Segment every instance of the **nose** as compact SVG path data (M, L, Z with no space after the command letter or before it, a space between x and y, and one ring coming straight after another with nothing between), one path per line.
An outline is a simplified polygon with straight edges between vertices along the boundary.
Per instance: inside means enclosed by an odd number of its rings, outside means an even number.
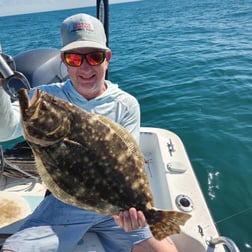
M80 67L78 68L85 69L90 69L92 66L88 64L86 59L84 59Z

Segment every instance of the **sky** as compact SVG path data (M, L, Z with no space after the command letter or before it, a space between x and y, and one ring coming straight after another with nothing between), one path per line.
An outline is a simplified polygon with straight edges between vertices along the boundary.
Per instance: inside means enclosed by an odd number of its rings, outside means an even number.
M91 6L95 6L96 4L96 0L39 0L41 1L35 0L0 0L0 16L5 16L28 13L39 12L54 10L71 9L84 7ZM109 0L109 4L127 2L136 1L134 0Z

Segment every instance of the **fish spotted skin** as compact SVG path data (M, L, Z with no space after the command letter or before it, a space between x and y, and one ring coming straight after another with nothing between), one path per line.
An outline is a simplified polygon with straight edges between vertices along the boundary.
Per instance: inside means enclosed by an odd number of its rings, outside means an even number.
M154 208L153 198L145 169L144 158L140 149L132 136L120 125L103 116L87 112L68 102L52 96L45 92L37 89L30 104L26 89L18 92L24 135L33 151L40 176L50 191L58 198L67 203L106 215L115 215L120 211L134 207L138 210L142 210L145 216L154 237L160 240L174 233L180 233L179 225L183 225L190 218L190 214L174 211L165 211Z

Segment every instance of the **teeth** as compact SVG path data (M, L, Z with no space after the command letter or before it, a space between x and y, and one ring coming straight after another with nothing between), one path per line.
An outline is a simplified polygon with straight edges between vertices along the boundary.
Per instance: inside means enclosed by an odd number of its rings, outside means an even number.
M89 80L93 77L92 76L90 77L85 77L81 76L82 79Z
M82 78L86 80L88 80L92 79L95 75L92 75L88 77L84 76L79 76Z

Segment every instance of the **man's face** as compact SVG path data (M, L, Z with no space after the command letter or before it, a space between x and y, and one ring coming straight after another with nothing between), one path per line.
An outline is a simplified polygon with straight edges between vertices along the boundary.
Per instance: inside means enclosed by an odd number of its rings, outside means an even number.
M106 56L104 60L101 64L95 65L90 65L87 61L87 55L80 66L71 66L67 64L63 54L61 55L62 59L66 66L71 80L73 85L78 92L87 99L92 99L100 95L105 91L106 87L104 82L105 78L106 70L108 69L109 61L112 55L111 51L106 51ZM68 53L85 54L95 52L101 52L102 50L91 48L79 49L73 50ZM95 55L91 55L91 60L90 61L92 64L92 58L96 59ZM98 53L97 58L100 56ZM71 54L70 57L71 61ZM79 55L76 56L79 57Z

